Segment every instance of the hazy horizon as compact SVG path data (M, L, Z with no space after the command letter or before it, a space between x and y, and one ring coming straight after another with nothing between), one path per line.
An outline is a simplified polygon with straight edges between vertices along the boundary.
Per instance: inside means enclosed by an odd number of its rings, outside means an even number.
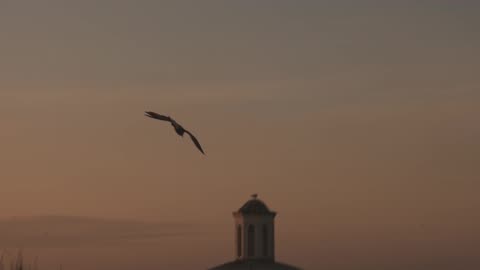
M278 260L307 269L405 269L468 270L480 267L480 199L478 195L480 168L480 76L479 2L466 0L386 1L176 1L117 1L3 0L0 5L0 151L0 199L0 249L23 248L28 256L39 256L42 270L62 264L65 270L98 269L203 269L234 259L233 213L255 192L277 213L276 246ZM146 109L172 116L196 135L208 155L202 156L188 138L179 138L168 124L155 121L142 115ZM42 243L40 235L22 233L46 227L56 227L62 234ZM81 218L88 230L65 225L69 217ZM24 217L18 232L7 221L14 217ZM105 223L115 229L97 241L94 236L106 234ZM153 234L145 241L144 229ZM36 217L47 217L41 224Z

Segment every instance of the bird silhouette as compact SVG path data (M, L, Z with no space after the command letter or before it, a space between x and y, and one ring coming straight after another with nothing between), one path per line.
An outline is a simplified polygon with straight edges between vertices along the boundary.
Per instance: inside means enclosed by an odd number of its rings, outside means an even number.
M173 127L174 127L175 131L178 135L183 137L184 133L187 133L190 137L193 142L200 152L205 155L205 154L199 142L192 133L187 130L184 128L177 122L169 116L160 115L160 114L153 112L149 111L145 111L145 116L155 119L170 122Z

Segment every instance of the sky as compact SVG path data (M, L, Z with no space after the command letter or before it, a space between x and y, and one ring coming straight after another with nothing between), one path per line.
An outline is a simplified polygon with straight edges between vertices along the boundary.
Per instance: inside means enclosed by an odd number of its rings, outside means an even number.
M480 267L480 199L478 195L480 168L480 79L477 72L480 68L480 3L468 0L380 1L367 0L315 1L121 1L1 0L0 5L0 199L0 248L12 254L22 247L28 259L38 256L41 269L63 265L65 269L204 269L234 259L233 214L254 192L279 214L276 219L276 259L307 269L474 269ZM208 155L202 156L188 139L178 137L169 125L143 117L145 109L172 116L198 137Z

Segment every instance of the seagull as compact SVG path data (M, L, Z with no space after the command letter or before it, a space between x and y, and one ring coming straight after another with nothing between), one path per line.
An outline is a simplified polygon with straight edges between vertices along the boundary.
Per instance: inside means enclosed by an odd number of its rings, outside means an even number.
M182 126L169 116L160 115L160 114L153 112L149 111L145 111L145 116L155 119L170 122L173 127L174 127L175 131L178 135L183 137L184 133L186 133L189 135L193 142L202 154L206 155L205 154L199 142L192 133L182 127Z

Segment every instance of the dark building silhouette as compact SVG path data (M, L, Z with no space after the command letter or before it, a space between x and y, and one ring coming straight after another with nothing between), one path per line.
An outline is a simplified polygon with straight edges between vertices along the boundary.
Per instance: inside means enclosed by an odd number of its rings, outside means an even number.
M275 261L275 227L274 220L276 216L276 212L270 210L264 202L257 198L256 194L237 211L233 213L235 226L235 260L212 268L209 270L299 270L301 269L281 263Z

